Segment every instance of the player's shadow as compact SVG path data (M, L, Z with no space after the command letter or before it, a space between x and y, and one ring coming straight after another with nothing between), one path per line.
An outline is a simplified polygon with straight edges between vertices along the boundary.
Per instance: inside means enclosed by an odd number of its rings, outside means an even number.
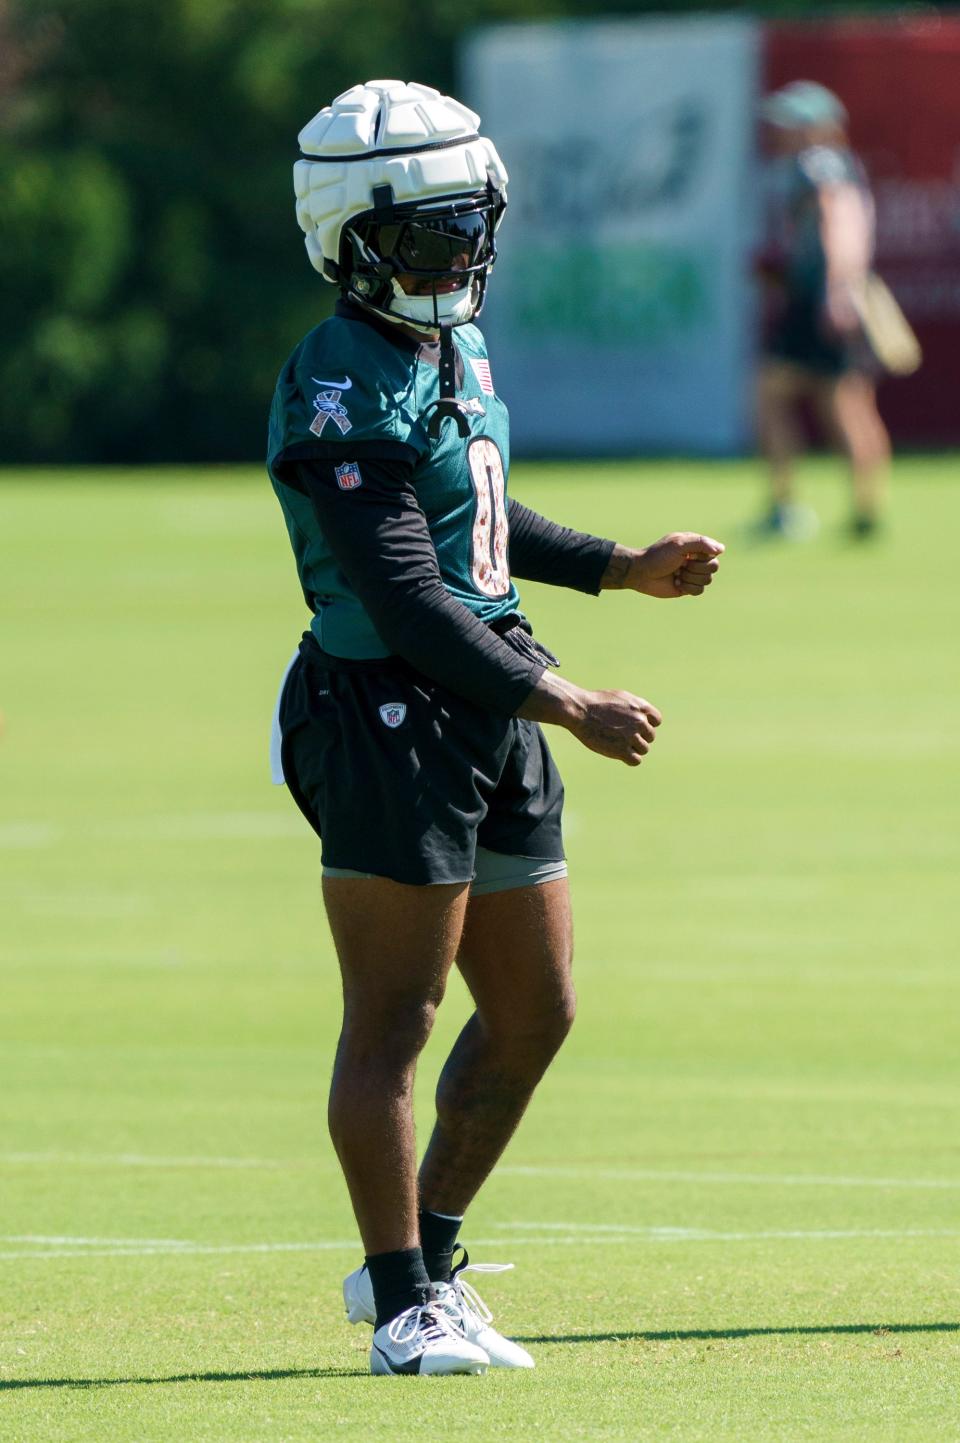
M197 1372L166 1376L142 1376L103 1378L23 1379L0 1379L0 1391L9 1390L56 1388L89 1389L129 1385L162 1385L205 1382L236 1382L269 1381L297 1378L311 1379L370 1376L369 1369L328 1367L323 1368L255 1370L231 1372L221 1371Z
M879 1323L753 1327L722 1329L702 1329L650 1331L614 1331L591 1333L516 1336L515 1341L529 1344L634 1341L660 1342L677 1341L725 1340L765 1336L802 1336L871 1334L877 1336L960 1331L960 1322L922 1323Z
M879 1336L960 1331L959 1322L935 1323L874 1323L854 1324L647 1331L615 1331L591 1333L547 1334L516 1336L517 1343L532 1344L644 1341L649 1342L691 1341L735 1339L759 1336L799 1336L871 1334ZM358 1377L370 1377L368 1368L325 1367L320 1368L198 1372L151 1377L0 1379L0 1391L61 1388L80 1389L207 1382L240 1382Z

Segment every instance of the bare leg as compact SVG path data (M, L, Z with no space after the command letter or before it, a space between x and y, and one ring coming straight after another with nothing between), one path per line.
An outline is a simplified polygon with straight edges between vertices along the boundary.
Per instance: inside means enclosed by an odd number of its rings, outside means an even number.
M820 383L816 391L816 403L824 424L843 450L850 464L854 508L856 517L870 523L876 520L884 500L891 452L889 436L877 409L875 386L871 378L861 373L851 372L832 381Z
M774 506L788 506L792 499L794 462L802 444L796 421L795 407L806 386L802 374L786 362L768 361L761 364L757 385L757 414L758 434L761 450L768 464L771 495Z
M420 1200L424 1209L461 1216L501 1155L520 1120L536 1086L570 1028L576 1005L571 977L572 931L567 880L561 880L473 898L469 903L457 962L477 1005L444 1066L437 1089L437 1122L420 1170Z
M378 1254L418 1246L416 1162L412 1093L417 1059L429 1035L461 935L468 893L467 884L415 887L379 879L324 879L324 900L343 976L344 1015L329 1100L329 1129L343 1169L366 1254Z

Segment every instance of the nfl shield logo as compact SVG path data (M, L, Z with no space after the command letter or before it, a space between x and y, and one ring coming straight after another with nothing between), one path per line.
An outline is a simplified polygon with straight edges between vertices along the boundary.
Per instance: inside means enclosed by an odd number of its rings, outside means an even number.
M339 489L348 490L355 489L361 486L362 480L358 463L351 462L335 467L335 473Z
M406 710L406 703L387 703L379 706L379 713L384 724L388 727L393 729L399 727L405 718Z

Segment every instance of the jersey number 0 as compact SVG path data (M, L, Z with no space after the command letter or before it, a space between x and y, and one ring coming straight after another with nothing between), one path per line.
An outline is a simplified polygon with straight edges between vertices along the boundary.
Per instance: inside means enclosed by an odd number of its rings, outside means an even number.
M485 596L498 597L505 595L511 586L508 559L508 525L503 464L499 448L487 437L477 437L470 442L467 455L470 473L476 495L476 509L473 527L471 575L475 588Z

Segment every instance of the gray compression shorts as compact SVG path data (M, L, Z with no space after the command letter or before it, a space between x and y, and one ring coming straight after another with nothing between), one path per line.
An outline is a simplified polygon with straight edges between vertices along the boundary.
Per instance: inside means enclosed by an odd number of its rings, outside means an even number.
M568 876L567 861L546 860L540 858L501 854L479 846L476 850L474 877L470 887L470 896L485 895L553 881ZM372 879L378 874L324 866L322 876L334 879Z

